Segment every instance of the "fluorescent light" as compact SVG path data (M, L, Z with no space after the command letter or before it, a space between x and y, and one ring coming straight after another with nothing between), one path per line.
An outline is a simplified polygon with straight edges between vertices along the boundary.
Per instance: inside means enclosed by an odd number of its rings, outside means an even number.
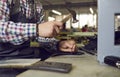
M59 15L63 15L58 11L54 10L51 11L54 13Z
M118 15L117 18L120 19L120 15Z
M89 9L92 14L94 13L92 8Z

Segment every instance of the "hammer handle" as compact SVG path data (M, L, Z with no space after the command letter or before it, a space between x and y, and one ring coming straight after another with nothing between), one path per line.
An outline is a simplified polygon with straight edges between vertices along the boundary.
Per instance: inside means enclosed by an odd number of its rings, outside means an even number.
M72 15L70 14L68 15L60 21L63 23L64 23L69 20L70 17L71 19Z

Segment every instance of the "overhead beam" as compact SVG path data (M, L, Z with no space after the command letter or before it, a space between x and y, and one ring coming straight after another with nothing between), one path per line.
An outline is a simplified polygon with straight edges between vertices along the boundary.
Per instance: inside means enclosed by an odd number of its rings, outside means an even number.
M83 2L81 3L74 3L66 4L62 4L50 5L43 5L43 7L45 10L58 9L69 7L69 8L73 8L76 7L74 8L85 7L89 7L93 6L97 7L97 2Z
M52 3L46 0L43 0L44 2L50 5L52 5Z

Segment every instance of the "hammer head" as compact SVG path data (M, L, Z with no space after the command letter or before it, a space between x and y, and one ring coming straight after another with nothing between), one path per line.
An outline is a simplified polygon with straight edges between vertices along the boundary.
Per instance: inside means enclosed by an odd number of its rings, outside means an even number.
M76 12L73 10L69 8L66 9L71 13L71 14L73 18L73 23L79 22L78 21L76 18Z

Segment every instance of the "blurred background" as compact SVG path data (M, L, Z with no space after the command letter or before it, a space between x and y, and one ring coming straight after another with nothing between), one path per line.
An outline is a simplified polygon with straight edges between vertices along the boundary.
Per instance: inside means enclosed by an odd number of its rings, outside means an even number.
M75 28L74 29L74 31L79 31L77 32L81 31L81 30L85 25L89 25L87 26L91 28L89 29L95 28L93 29L97 29L97 22L98 24L97 19L97 0L40 0L41 4L42 3L45 13L45 21L47 21L58 20L58 21L62 19L68 14L70 13L70 10L74 11L76 14L76 19L80 21L79 22L73 23L71 22L73 22L73 18L70 18L66 23L66 27L64 28L69 29ZM91 31L90 29L89 31Z

